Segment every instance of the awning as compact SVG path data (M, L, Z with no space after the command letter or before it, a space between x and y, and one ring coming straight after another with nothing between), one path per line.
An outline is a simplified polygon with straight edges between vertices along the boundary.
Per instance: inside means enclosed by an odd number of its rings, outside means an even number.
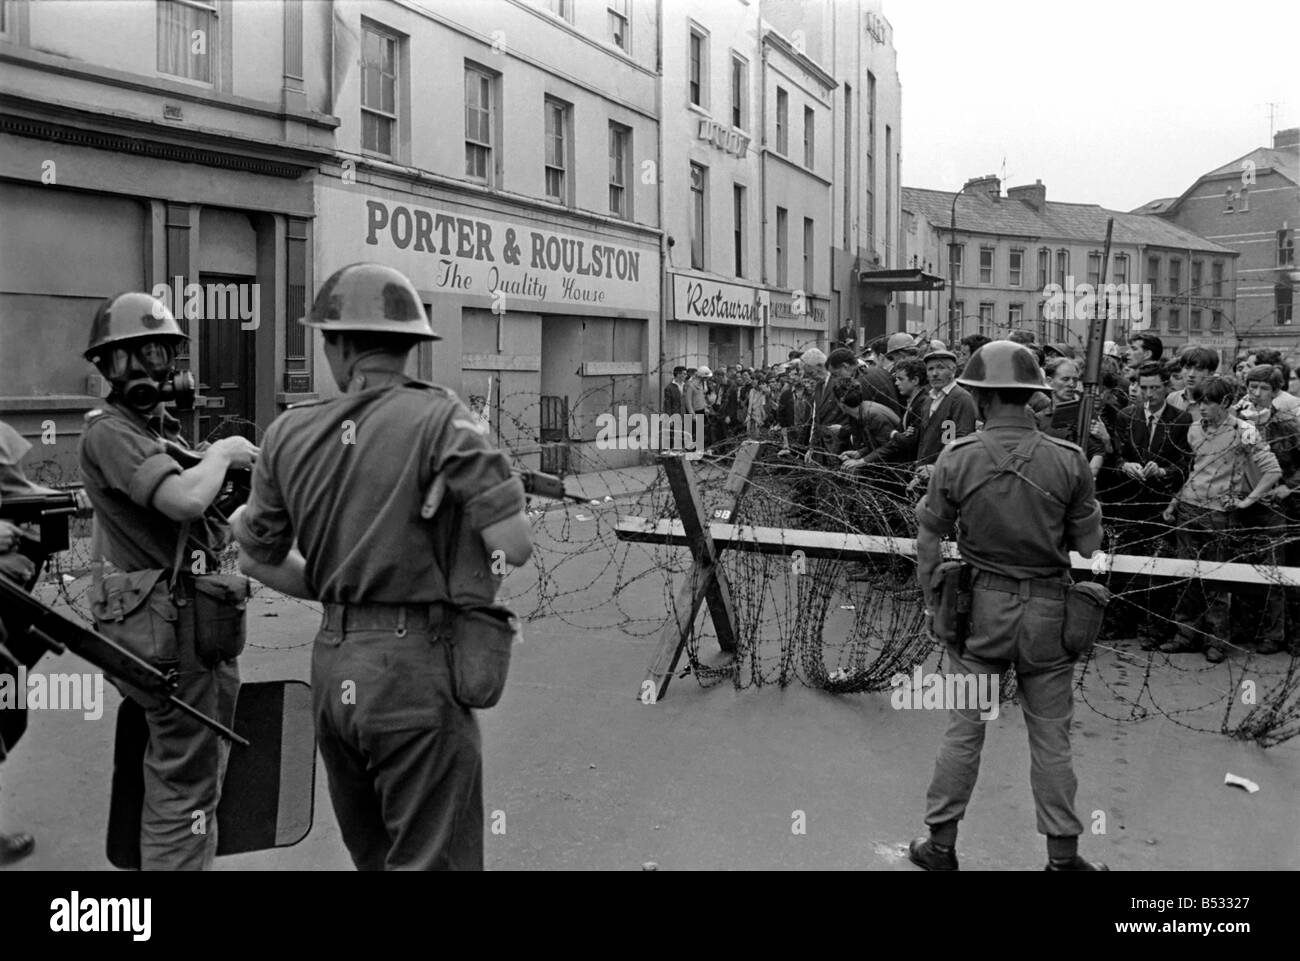
M928 273L918 268L900 269L865 271L860 274L860 285L878 290L901 291L929 291L945 289L945 281L941 276Z

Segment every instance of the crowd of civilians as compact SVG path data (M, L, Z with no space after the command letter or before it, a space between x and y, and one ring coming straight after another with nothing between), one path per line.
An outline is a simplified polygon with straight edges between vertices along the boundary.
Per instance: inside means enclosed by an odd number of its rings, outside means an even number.
M1107 343L1091 429L1081 446L1091 467L1115 552L1255 565L1266 583L1257 585L1198 578L1127 579L1118 608L1144 649L1172 653L1203 652L1208 661L1222 661L1232 644L1261 654L1300 653L1300 590L1267 583L1269 568L1300 564L1300 476L1300 380L1276 349L1240 355L1231 371L1221 371L1218 352L1192 344L1167 357L1158 335L1135 332L1125 347ZM790 352L788 362L765 367L676 368L665 394L665 412L704 416L703 448L723 450L746 437L778 444L778 457L836 469L846 483L857 482L910 505L923 494L935 461L947 444L976 430L979 416L972 397L956 380L973 352L991 339L977 334L963 338L953 353L942 343L895 332L856 350L846 331L828 355L818 348ZM1030 331L1009 334L1037 355L1048 389L1036 395L1025 411L1045 433L1077 443L1082 361L1070 344L1038 344ZM871 572L860 568L852 577L866 580Z

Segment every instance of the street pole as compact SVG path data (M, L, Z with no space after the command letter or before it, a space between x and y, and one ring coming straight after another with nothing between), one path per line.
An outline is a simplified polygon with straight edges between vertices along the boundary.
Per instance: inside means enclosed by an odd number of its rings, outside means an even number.
M952 202L950 224L949 269L950 281L949 312L948 339L954 339L957 332L954 327L955 315L956 263L955 257L956 245L956 227L955 210L958 198L970 186L973 181L969 179L955 194Z

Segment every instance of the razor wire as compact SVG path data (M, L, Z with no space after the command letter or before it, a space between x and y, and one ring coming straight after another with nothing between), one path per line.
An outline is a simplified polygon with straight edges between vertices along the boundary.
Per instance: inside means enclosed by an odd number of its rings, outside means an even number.
M1193 573L1172 579L1106 573L1095 577L1115 595L1097 648L1075 666L1078 699L1097 715L1125 724L1162 719L1192 730L1251 740L1267 748L1300 734L1300 589L1279 584L1277 567L1300 564L1300 524L1285 505L1271 505L1266 524L1239 517L1218 542L1213 557L1190 558ZM584 387L558 408L534 392L501 393L499 382L485 393L467 394L494 441L520 466L549 468L592 498L584 504L529 502L534 559L505 580L500 598L528 622L541 621L631 639L657 637L674 625L678 595L694 563L687 547L619 539L620 516L672 521L679 516L664 473L654 461L664 436L642 436L642 450L599 445L600 431L615 424L614 441L627 442L627 426L611 413L621 408L643 415L663 414L662 404L644 404L640 376L581 378ZM706 687L730 681L736 689L797 684L839 695L887 691L893 679L944 653L927 628L913 557L902 553L798 558L793 547L785 552L722 550L720 564L730 587L737 647L734 657L721 659L707 607L702 605L685 637L686 673ZM726 486L731 457L746 438L761 441L760 452L730 523L740 526L914 538L915 506L923 490L910 487L907 466L882 464L855 471L804 459L799 432L772 424L778 406L772 396L759 416L727 424L711 415L699 459L692 461L706 520L733 500ZM1222 663L1138 646L1138 622L1158 623L1166 636L1178 628L1176 615L1185 599L1205 590L1198 566L1225 560L1249 564L1264 584L1227 583L1230 636L1219 638L1229 655ZM1120 493L1122 486L1105 469L1099 487L1107 553L1178 557L1183 524L1150 517L1160 504ZM43 584L86 620L89 554L86 529L74 529L73 547L52 558ZM65 458L29 467L31 479L54 487L77 481L76 465ZM1279 653L1260 653L1277 626L1258 616L1280 597L1290 627ZM256 586L254 600L289 601L319 612L319 605ZM797 379L768 370L776 392L797 391ZM286 645L264 645L250 635L249 646L276 649L308 646L312 637ZM222 555L222 570L234 569L234 548ZM1004 677L1003 697L1014 696L1014 677ZM251 428L260 439L263 427L243 421L233 426ZM630 684L644 665L630 661Z

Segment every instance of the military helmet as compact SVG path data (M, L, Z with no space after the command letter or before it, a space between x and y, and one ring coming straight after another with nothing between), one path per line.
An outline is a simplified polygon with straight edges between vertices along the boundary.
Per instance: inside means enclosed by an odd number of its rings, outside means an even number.
M174 347L187 337L164 302L148 293L142 292L126 292L105 300L98 309L93 319L89 345L83 355L91 361L107 347L126 346L129 342L153 339L169 339Z
M910 335L904 332L896 332L888 338L885 352L887 356L897 351L909 349L916 349L917 345L915 339Z
M328 331L352 331L399 334L426 340L443 339L431 327L419 295L407 277L395 269L375 263L356 263L339 269L322 285L307 316L299 320L303 325Z
M956 382L964 386L995 389L1008 388L1048 389L1033 352L1023 345L1008 340L996 340L983 345L974 352L967 362L962 376Z

